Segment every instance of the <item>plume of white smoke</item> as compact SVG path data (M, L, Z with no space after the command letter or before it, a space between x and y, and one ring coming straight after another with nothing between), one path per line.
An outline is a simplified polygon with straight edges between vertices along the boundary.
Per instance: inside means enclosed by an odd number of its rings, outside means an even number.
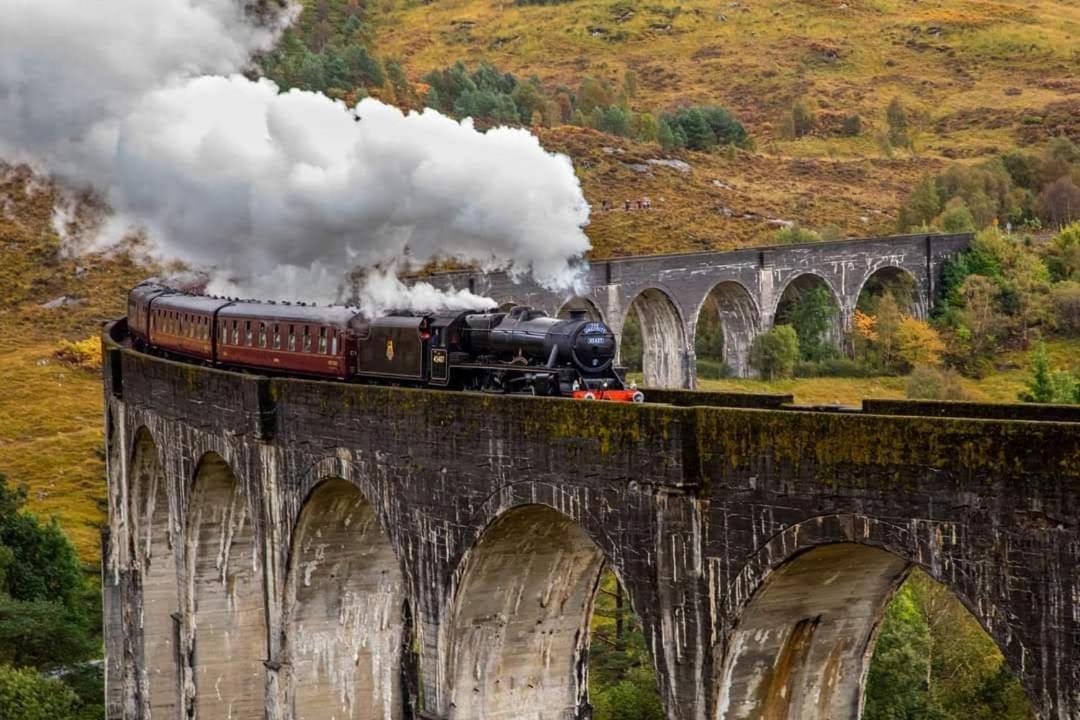
M107 243L133 227L145 228L163 257L177 258L215 273L211 288L261 296L325 300L339 297L345 274L355 266L393 268L406 259L419 264L442 257L532 276L551 288L572 286L589 242L582 231L589 213L569 159L544 151L535 137L522 129L498 128L484 133L431 111L407 114L369 98L353 109L317 93L280 91L270 80L252 81L238 74L254 51L270 47L280 27L255 25L234 0L0 0L9 21L0 25L0 158L29 163L72 182L100 187L116 214L101 240ZM392 271L371 272L362 293L367 308L459 306L482 302L473 295L442 295L429 285L407 288Z

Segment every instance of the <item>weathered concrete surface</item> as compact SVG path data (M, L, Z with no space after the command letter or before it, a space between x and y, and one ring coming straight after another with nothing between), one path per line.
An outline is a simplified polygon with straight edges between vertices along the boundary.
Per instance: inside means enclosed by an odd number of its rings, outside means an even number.
M840 310L832 338L836 343L851 323L860 292L872 277L905 277L914 288L912 313L924 318L936 301L944 262L969 246L973 235L913 235L715 252L610 259L593 263L584 277L585 294L577 298L555 293L525 279L517 281L501 273L452 272L425 278L442 287L468 288L494 299L501 305L511 303L532 305L553 314L565 314L570 307L586 309L592 317L603 319L620 337L627 317L634 312L643 331L645 384L651 387L694 387L695 375L694 337L702 309L713 302L724 328L724 361L741 376L750 375L749 348L755 335L772 327L785 294L796 286L826 286Z
M374 509L353 484L336 478L319 485L305 503L295 530L285 606L286 660L291 676L288 686L295 695L290 704L295 720L394 720L401 716L400 685L403 591L401 571L392 546L379 525Z
M708 720L746 715L761 701L775 717L836 718L855 711L868 642L888 592L907 567L917 564L956 593L1001 647L1045 720L1080 717L1080 409L1063 410L1045 422L1042 409L1014 408L1015 419L971 419L996 410L960 405L947 417L920 417L906 404L895 415L796 411L777 406L784 398L739 398L684 392L656 393L674 404L636 406L359 386L239 375L145 357L107 343L106 390L109 429L110 539L105 581L110 718L148 717L140 692L141 658L156 656L138 608L167 601L167 582L146 596L136 547L150 539L151 577L165 536L172 539L181 625L177 683L199 720L233 717L288 718L307 712L301 683L316 682L322 717L353 717L359 691L365 709L433 718L498 717L516 702L523 718L587 718L585 629L600 557L619 575L647 636L669 719ZM140 437L156 446L168 501L149 510L134 461ZM357 489L350 501L322 499L318 489L336 477ZM149 707L167 706L168 681L147 682ZM392 612L396 588L387 543L401 572L401 614ZM350 508L370 519L363 531L346 524ZM340 661L350 656L358 660L353 676ZM313 567L305 590L301 567Z
M523 717L545 720L572 718L587 694L585 667L590 610L603 564L603 554L574 521L545 506L532 505L507 511L484 534L466 560L448 635L451 643L449 656L451 684L450 717L456 719L516 720Z
M717 716L726 720L764 718L770 720L798 720L802 718L856 718L861 708L861 687L872 652L871 637L894 590L906 575L909 565L904 559L882 550L853 543L823 545L798 556L769 576L741 616L728 643L721 672Z

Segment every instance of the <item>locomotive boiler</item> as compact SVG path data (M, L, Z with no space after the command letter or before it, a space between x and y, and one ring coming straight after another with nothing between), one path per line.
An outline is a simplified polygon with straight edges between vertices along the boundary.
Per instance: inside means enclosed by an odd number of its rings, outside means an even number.
M177 290L157 281L148 281L130 291L128 306L128 327L133 343L139 349L220 366L369 383L438 387L452 389L640 402L644 394L625 383L625 371L615 366L616 339L606 324L574 312L569 319L554 318L528 306L516 306L508 312L479 310L448 313L394 312L368 319L357 308L290 303L259 302L193 294Z

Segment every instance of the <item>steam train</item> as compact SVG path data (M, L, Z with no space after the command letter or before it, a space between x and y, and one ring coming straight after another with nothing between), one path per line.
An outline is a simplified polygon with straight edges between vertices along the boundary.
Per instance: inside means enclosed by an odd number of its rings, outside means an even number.
M139 350L226 367L348 381L632 402L645 401L642 392L626 384L624 370L615 366L616 339L606 324L588 319L583 311L572 313L569 319L554 318L527 306L516 306L507 312L467 311L452 313L393 312L370 320L351 307L250 301L194 294L173 288L151 279L130 290L126 320L133 345Z

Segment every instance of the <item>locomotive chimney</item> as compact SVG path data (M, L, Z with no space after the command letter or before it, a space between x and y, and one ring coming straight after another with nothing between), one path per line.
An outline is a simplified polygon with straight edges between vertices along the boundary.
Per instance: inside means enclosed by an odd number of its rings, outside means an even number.
M583 321L587 319L587 311L580 309L572 309L570 312L570 320L575 321Z

